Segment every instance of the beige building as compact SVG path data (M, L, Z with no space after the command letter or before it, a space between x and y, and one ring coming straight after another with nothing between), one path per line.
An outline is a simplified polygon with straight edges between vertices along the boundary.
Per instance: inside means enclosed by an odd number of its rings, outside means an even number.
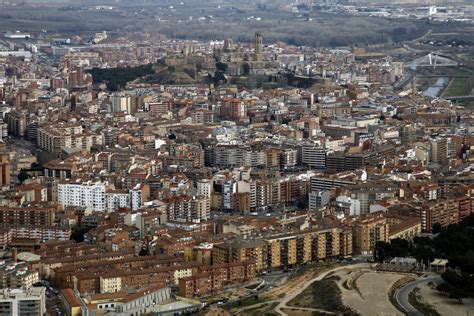
M267 262L269 268L279 268L298 264L302 264L313 261L324 260L333 257L352 255L352 231L339 228L333 229L309 231L273 237L266 239L267 247Z
M368 254L372 253L376 243L379 241L389 242L389 225L386 219L383 215L384 214L376 213L374 214L366 215L357 220L354 224L353 229L353 236L354 252L361 254Z
M118 292L122 290L122 281L121 277L114 277L106 278L100 277L99 281L100 283L100 293L111 293Z

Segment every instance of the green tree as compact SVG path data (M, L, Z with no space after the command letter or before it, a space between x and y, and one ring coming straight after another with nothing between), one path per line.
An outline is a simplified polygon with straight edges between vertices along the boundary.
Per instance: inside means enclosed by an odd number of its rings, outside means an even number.
M20 183L23 184L23 182L29 178L29 176L27 172L23 169L21 169L20 172L17 177Z
M74 228L71 235L70 239L73 240L75 240L77 242L83 242L84 240L84 236L87 232L91 230L91 228L87 227L83 227L85 228Z
M217 62L216 65L217 72L218 71L225 73L227 71L228 67L229 66L225 63L221 62Z
M242 66L244 75L249 75L250 73L251 68L249 64L250 63L244 63Z
M435 223L432 228L432 232L433 234L437 234L441 232L442 231L442 227L440 223Z

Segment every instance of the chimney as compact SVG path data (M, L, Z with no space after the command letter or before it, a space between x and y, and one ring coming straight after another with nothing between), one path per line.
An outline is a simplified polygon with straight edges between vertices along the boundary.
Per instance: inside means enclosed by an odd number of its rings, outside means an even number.
M14 263L17 263L17 248L12 248L11 256Z

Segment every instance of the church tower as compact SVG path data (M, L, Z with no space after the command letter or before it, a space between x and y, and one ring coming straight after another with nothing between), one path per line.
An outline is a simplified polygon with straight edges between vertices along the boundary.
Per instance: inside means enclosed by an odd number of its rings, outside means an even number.
M254 57L255 61L262 61L263 43L263 34L260 32L256 32L255 35L255 48Z

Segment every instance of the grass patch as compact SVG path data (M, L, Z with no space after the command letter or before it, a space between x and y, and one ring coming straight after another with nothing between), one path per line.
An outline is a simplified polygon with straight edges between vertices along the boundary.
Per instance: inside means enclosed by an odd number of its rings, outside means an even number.
M409 295L409 301L411 305L421 312L422 315L429 316L441 316L435 309L434 307L428 304L423 303L420 301L421 297L419 294L419 290L420 289L416 288Z
M315 308L330 312L339 313L345 315L358 315L343 304L341 297L341 291L335 281L341 279L337 276L333 276L322 280L314 282L299 295L287 304L289 306L298 307Z
M446 90L443 94L443 96L447 97L454 96L469 95L471 91L470 78L454 78L449 85Z
M245 311L241 312L241 315L256 316L263 316L261 315L269 316L278 315L274 310L278 304L278 302L276 302L269 304L265 304L265 305L250 309L246 309ZM237 314L239 314L238 311Z
M230 304L229 308L233 308L244 307L262 303L268 300L268 298L262 297L257 295L253 295L253 296L248 297L232 303L233 304Z

